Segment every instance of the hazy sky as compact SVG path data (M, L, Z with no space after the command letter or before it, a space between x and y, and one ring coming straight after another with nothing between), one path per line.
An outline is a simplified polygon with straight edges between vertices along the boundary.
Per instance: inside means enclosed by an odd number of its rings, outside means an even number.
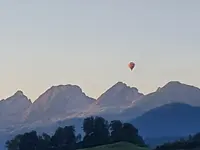
M199 8L200 4L200 0L130 0L34 0L30 1L24 0L2 0L0 3L0 99L14 94L18 89L23 91L30 98L34 100L48 88L54 85L71 83L79 85L88 96L96 97L118 81L126 82L128 85L137 87L140 92L147 93L156 90L158 86L162 86L171 80L178 80L182 82L200 87L200 12ZM135 70L131 72L127 67L128 61L133 61L137 64Z

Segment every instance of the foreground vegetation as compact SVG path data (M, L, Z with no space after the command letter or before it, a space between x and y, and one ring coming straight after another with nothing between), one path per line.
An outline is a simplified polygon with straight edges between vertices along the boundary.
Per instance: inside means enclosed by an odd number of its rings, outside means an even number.
M6 142L6 148L9 150L73 150L78 149L89 148L109 144L120 142L128 142L136 145L140 147L146 147L143 138L138 134L138 130L130 123L123 123L118 120L111 121L110 123L102 117L89 117L84 119L83 124L84 137L82 138L80 134L75 136L75 130L74 126L67 126L63 128L59 127L52 136L45 133L41 134L43 135L38 135L36 131L32 131L27 133L18 135L12 139Z
M200 133L197 133L197 134L193 136L189 136L188 139L181 139L177 141L173 142L166 143L160 146L158 146L154 149L157 150L200 150Z
M38 135L36 131L33 131L15 136L13 139L6 141L5 145L8 150L74 150L78 149L91 150L134 150L147 150L148 148L143 139L138 133L138 131L132 124L128 123L123 123L119 120L115 120L110 122L101 117L89 117L84 119L82 127L84 134L83 138L80 134L76 135L74 126L66 126L63 128L59 127L52 136L45 133ZM200 133L193 136L190 136L186 139L181 139L177 141L169 143L164 144L156 147L154 150L193 150L200 149Z

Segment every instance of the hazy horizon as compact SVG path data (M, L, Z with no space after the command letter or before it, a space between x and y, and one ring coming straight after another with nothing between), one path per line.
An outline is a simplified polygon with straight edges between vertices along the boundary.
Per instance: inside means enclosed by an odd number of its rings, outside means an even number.
M160 1L157 0L147 1L123 0L97 1L88 0L84 1L44 0L37 0L29 2L5 1L0 2L0 15L1 19L0 30L0 91L0 99L10 96L18 90L22 90L31 100L34 100L47 89L53 85L66 84L72 84L79 85L87 95L96 98L103 92L118 81L125 82L127 85L137 87L141 93L150 93L170 81L176 81L200 87L200 82L199 78L200 74L199 68L200 62L199 55L200 57L200 22L198 18L200 18L199 1L176 0ZM136 67L132 72L128 68L129 61L135 61Z

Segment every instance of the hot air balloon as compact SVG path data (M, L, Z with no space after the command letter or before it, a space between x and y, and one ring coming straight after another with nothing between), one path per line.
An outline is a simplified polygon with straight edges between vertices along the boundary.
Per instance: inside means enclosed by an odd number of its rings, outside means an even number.
M132 71L135 66L135 63L131 62L128 64L128 66Z

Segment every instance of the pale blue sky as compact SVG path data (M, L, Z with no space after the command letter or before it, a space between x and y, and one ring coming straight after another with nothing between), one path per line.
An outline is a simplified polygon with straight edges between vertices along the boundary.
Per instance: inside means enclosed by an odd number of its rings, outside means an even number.
M0 1L0 99L12 95L18 89L23 90L26 95L33 100L35 99L48 88L53 85L64 84L70 83L79 85L88 96L97 97L103 92L118 81L126 82L128 85L137 87L140 92L147 93L156 90L158 86L162 86L171 80L178 80L182 82L200 87L200 12L199 8L200 4L200 0L167 0L163 1L159 0L72 0L36 0L32 1L20 0ZM136 67L132 73L127 66L129 61L135 61Z

